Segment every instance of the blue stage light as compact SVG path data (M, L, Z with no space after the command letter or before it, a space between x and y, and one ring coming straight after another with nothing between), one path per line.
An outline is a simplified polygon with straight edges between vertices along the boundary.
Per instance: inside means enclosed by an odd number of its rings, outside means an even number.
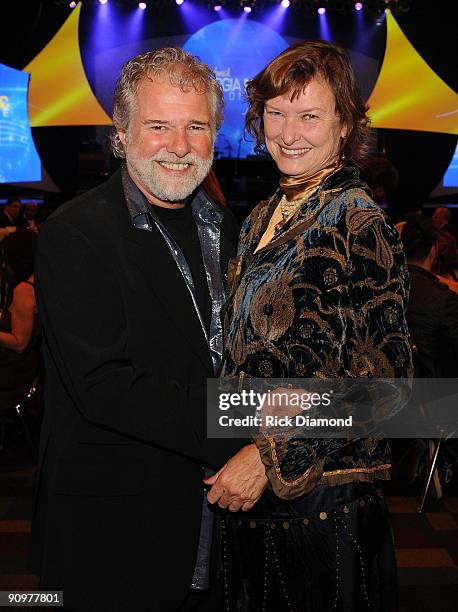
M360 2L356 2L354 6L355 10L357 11L361 11L363 8L363 4Z
M282 0L281 2L281 6L286 9L287 8L290 6L290 0Z
M144 2L139 2L138 4L138 8L142 10L146 10L147 6L148 5Z
M323 15L326 13L326 8L324 7L319 7L318 10L318 14Z

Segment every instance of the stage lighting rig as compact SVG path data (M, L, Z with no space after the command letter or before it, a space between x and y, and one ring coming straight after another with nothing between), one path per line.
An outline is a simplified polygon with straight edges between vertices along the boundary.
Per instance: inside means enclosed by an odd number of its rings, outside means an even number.
M329 16L340 14L350 14L364 10L365 15L384 19L383 13L387 8L395 15L406 12L410 9L413 0L290 0L192 0L192 4L204 6L219 13L218 7L229 9L240 9L248 13L265 9L269 9L273 6L280 4L283 8L287 8L309 14L325 14ZM181 4L186 0L157 0L153 2L134 0L80 0L83 6L98 6L107 4L134 9L139 8L143 10L147 8L152 11L177 4ZM53 4L60 6L64 6L68 9L74 9L78 4L78 0L52 0Z
M257 4L257 0L239 0L238 3L242 8L245 13L250 14L253 10L262 6L262 2ZM229 0L226 5L226 6L230 7L231 5L231 0Z

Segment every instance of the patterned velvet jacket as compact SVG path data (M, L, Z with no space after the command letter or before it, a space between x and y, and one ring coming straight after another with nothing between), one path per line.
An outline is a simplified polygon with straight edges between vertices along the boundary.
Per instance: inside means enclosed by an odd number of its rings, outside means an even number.
M411 375L411 358L405 314L408 299L409 279L403 251L396 230L380 208L372 201L355 168L345 166L330 175L264 248L253 254L282 195L278 191L271 199L260 203L245 222L242 229L237 258L231 261L228 274L229 298L225 307L226 346L222 375L230 377L281 378L340 378L370 377L387 379L398 378L409 379ZM389 478L390 458L386 441L369 438L350 441L345 439L304 439L296 436L289 439L261 436L257 441L274 492L282 498L291 499L308 492L317 484L333 484Z

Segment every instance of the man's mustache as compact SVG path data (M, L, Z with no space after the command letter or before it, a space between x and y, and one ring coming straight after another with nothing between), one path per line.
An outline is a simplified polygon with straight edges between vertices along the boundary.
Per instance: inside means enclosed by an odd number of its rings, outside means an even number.
M149 157L149 161L183 164L197 165L208 160L208 158L204 159L192 154L189 154L184 157L171 156L167 156L160 154L162 155L157 155Z

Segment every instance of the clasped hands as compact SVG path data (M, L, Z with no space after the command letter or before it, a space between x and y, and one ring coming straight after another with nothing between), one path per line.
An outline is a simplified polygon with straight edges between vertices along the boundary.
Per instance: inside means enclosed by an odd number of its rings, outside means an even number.
M204 483L212 486L207 496L208 503L217 504L222 508L233 512L250 510L260 498L268 484L268 479L265 473L265 468L255 443L244 447L235 455L216 473L211 477L204 479ZM299 408L290 406L288 400L283 399L268 408L263 408L262 415L263 423L266 416L292 416L298 413ZM285 398L290 394L299 391L285 388L278 388L275 390ZM266 432L266 427L262 426L260 430Z

